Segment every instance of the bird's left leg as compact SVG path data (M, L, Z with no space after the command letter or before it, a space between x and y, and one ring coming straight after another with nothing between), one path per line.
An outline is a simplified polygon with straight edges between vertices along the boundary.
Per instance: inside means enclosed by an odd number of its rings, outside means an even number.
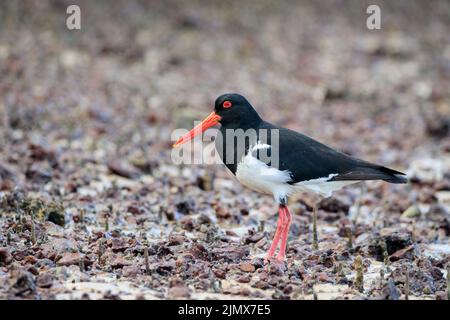
M282 234L283 229L283 225L285 225L286 216L282 206L280 204L279 209L279 214L276 231L273 240L266 257L264 262L268 262L273 256L275 252Z
M286 205L281 205L281 206L284 211L285 215L284 224L282 227L280 248L277 256L277 260L280 261L284 261L286 257L286 248L288 236L289 231L292 219L291 215Z

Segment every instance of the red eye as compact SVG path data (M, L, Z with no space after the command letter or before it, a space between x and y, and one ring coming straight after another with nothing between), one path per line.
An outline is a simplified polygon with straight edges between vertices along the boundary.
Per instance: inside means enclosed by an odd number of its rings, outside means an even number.
M223 101L223 106L224 108L228 108L232 106L232 103L229 101L225 101L224 103Z

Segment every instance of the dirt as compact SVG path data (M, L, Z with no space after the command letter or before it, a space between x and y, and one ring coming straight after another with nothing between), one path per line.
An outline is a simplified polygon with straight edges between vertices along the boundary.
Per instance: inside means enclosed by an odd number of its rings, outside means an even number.
M382 30L369 30L365 27L367 2L359 1L318 3L302 1L213 2L147 1L119 2L65 1L10 1L0 4L0 299L406 299L447 299L450 260L450 128L450 4L446 2L371 1L382 8ZM211 112L215 97L226 92L241 92L267 120L299 131L347 153L406 172L411 182L405 186L372 181L347 187L325 200L306 193L290 200L289 205L293 218L285 264L264 264L263 260L277 224L277 208L272 198L251 191L241 186L222 164L175 164L171 157L174 129L188 128ZM67 5L79 3L82 14L82 30L69 31L65 26ZM312 208L318 203L318 250L312 249Z

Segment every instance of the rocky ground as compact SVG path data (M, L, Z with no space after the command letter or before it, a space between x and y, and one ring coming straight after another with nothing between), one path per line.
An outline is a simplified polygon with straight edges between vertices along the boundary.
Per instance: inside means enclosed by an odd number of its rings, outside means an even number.
M75 1L10 1L0 3L0 299L164 299L168 298L219 299L406 299L447 299L450 256L450 5L447 1L420 2L398 1L391 3L376 1L382 9L382 30L369 30L365 27L367 2L361 1L240 1L212 2L190 1L78 1L82 12L82 30L70 31L65 28L66 8ZM326 200L306 193L290 201L293 222L285 266L263 265L263 258L276 227L277 208L272 199L243 188L222 165L176 165L171 158L174 128L189 128L211 111L215 97L230 90L244 94L267 120L298 130L347 153L407 172L411 180L407 186L373 182L347 187ZM317 201L318 249L312 248L312 208Z

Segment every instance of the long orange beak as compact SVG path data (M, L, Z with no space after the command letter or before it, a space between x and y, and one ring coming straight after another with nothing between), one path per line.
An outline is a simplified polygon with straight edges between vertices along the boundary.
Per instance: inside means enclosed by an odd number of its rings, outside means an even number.
M199 124L196 126L190 131L181 137L177 142L173 144L173 147L176 147L192 139L199 134L203 133L205 131L209 128L215 125L220 121L221 117L214 112L213 112Z

